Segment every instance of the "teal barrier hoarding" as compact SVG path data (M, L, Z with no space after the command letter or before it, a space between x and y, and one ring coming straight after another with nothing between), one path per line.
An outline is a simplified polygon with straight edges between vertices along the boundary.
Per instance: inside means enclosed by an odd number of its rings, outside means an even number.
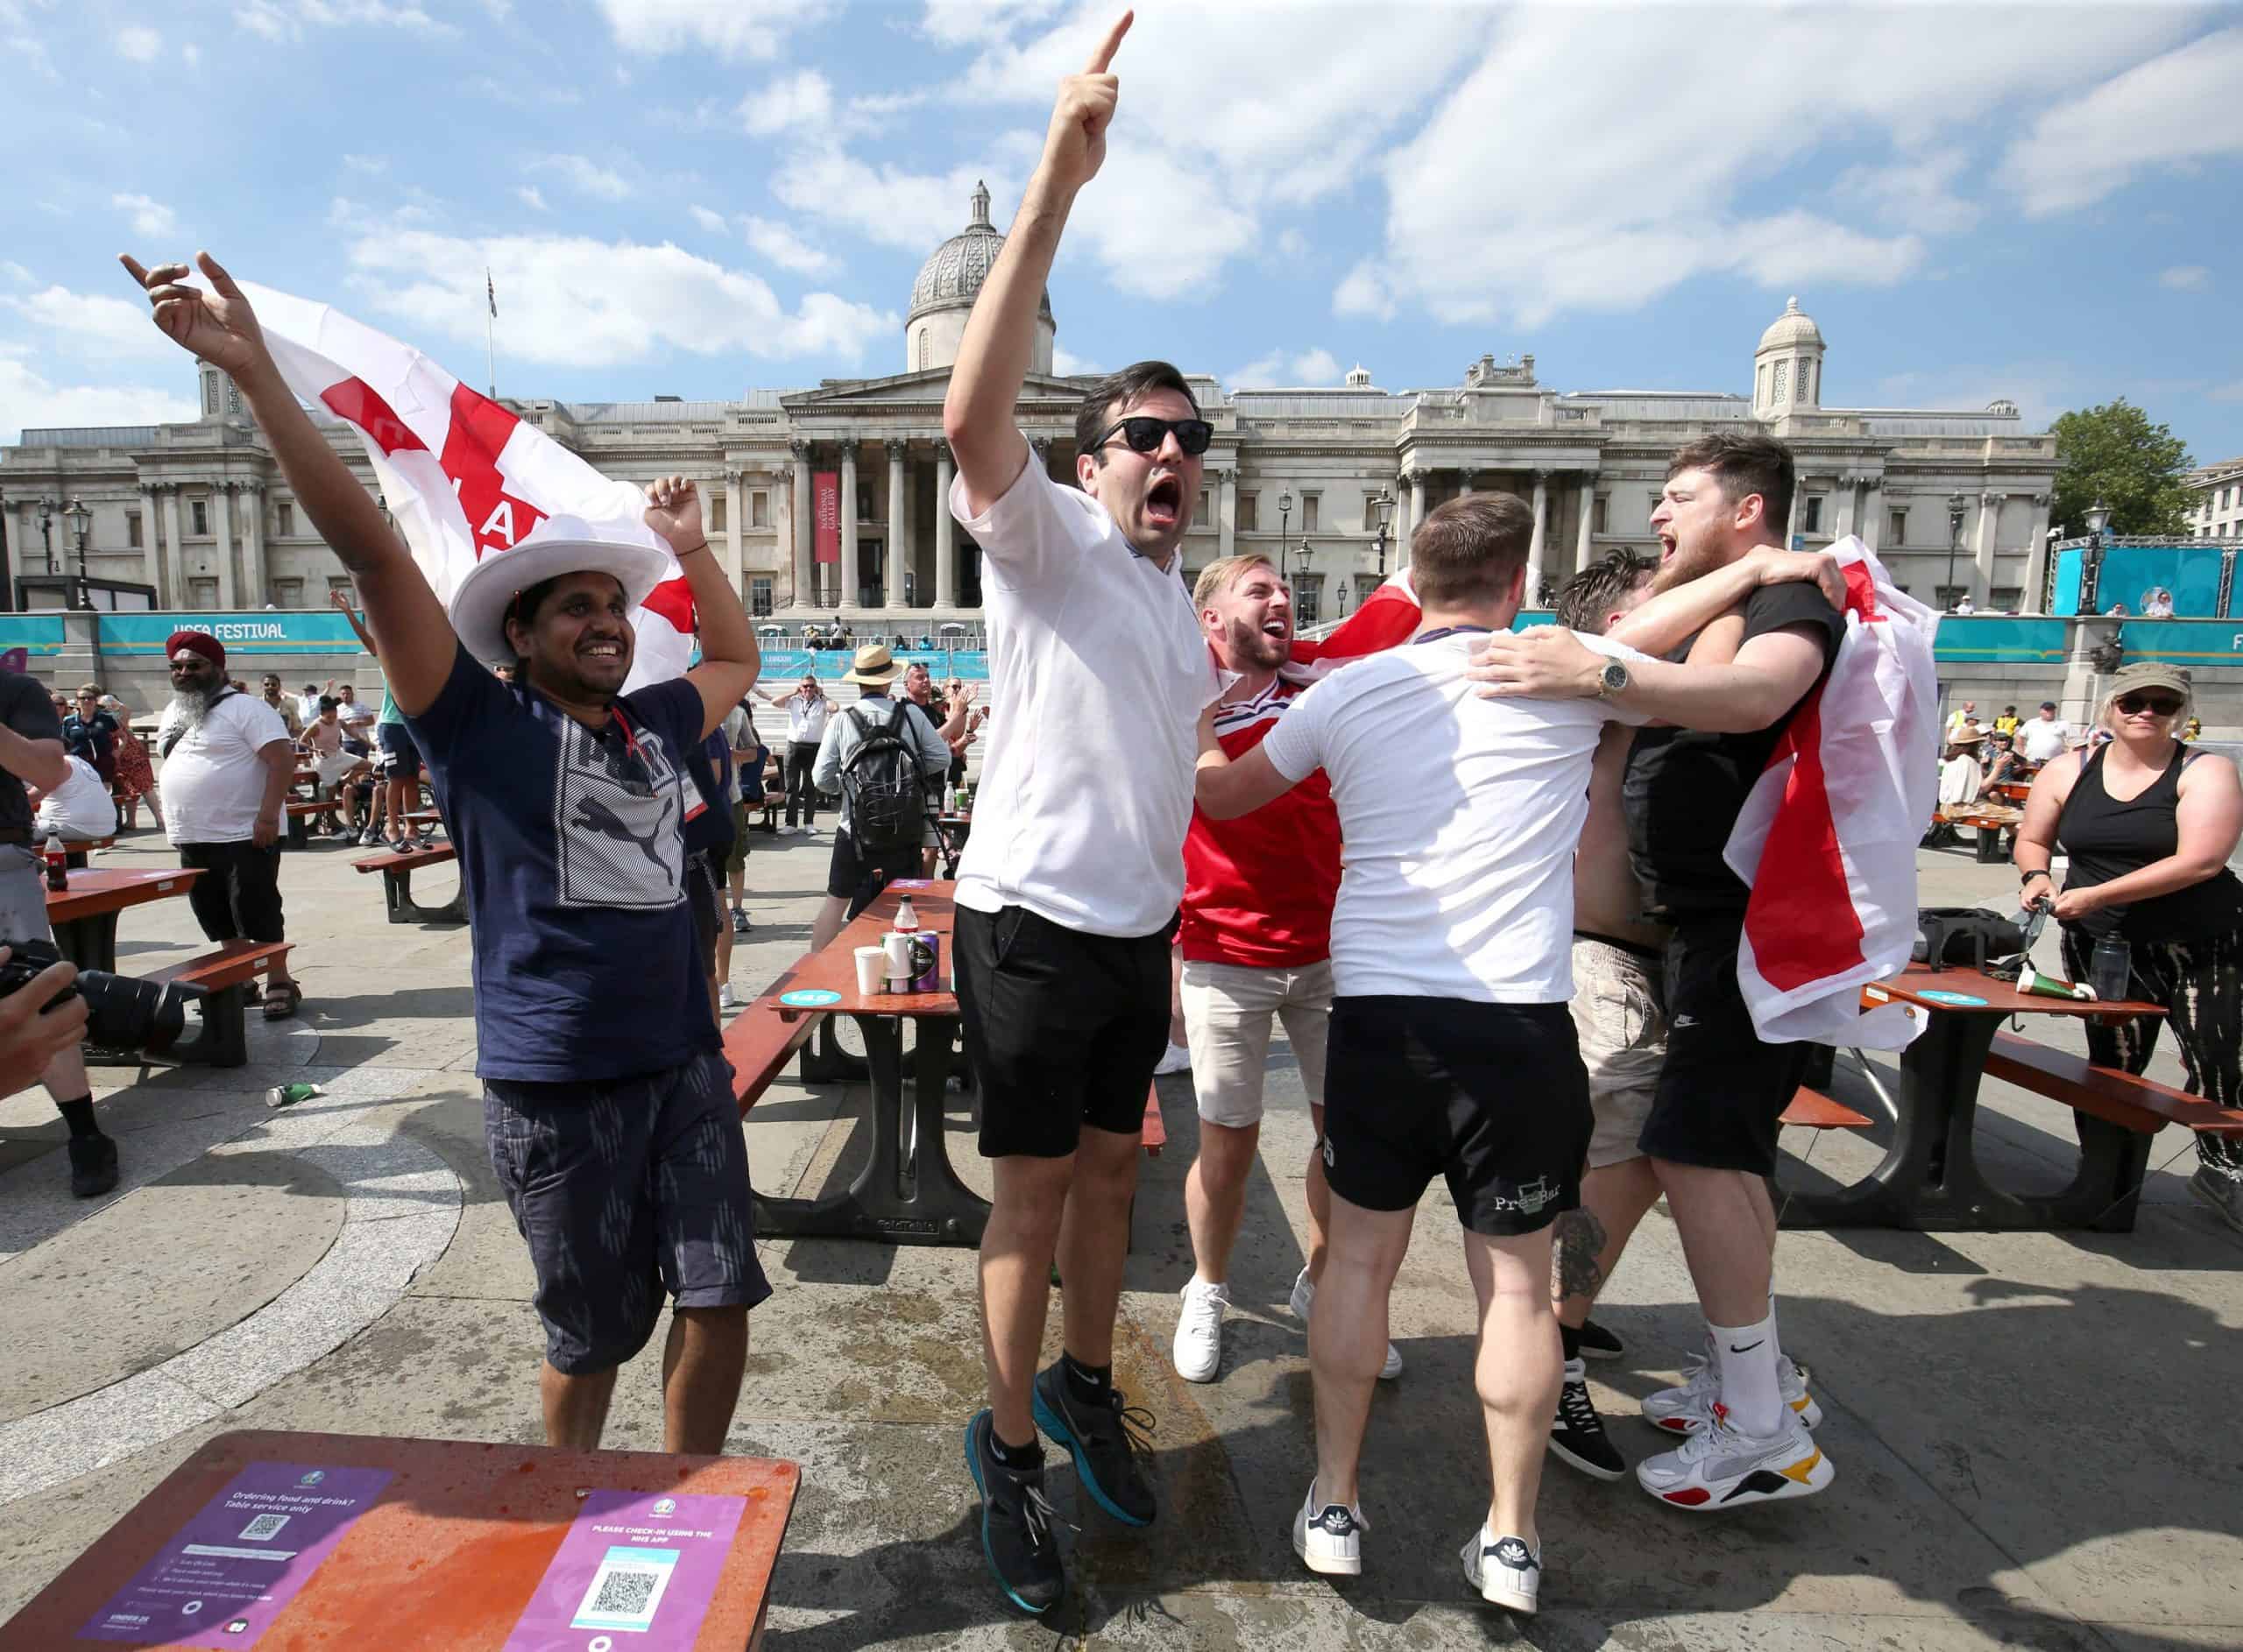
M2068 656L2068 627L2062 618L1948 615L1940 618L1934 653L1940 663L1985 663L2045 665L2061 667Z
M60 614L0 617L0 653L20 647L33 660L62 653L65 639L65 624Z
M765 647L761 650L759 681L768 687L781 679L798 680L808 673L826 682L838 681L853 667L854 649L816 650ZM905 664L925 663L938 683L953 675L966 682L987 681L987 653L981 651L953 651L909 648L892 651L894 657Z
M338 611L266 611L190 614L101 614L98 618L101 652L110 655L162 657L166 641L179 629L208 631L232 654L294 653L364 653L346 618Z
M2128 661L2152 660L2179 665L2243 667L2243 618L2219 620L2127 620L2119 625L2119 638Z

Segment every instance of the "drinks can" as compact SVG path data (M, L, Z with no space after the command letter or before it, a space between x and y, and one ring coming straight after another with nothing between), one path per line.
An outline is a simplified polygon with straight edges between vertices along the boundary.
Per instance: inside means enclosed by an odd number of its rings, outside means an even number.
M911 934L909 950L909 991L923 993L938 992L942 990L940 964L941 937L938 933L921 931Z
M265 1093L265 1100L268 1107L277 1109L287 1107L324 1093L319 1085L306 1082L300 1082L270 1088Z

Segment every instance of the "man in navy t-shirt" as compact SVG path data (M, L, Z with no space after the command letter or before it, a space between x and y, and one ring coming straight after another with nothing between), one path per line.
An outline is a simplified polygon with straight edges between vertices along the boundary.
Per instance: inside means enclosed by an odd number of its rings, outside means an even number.
M148 289L161 330L238 385L313 525L353 575L397 705L411 724L456 846L472 928L474 989L487 1146L516 1222L530 1243L547 1346L541 1394L548 1442L583 1449L598 1446L619 1366L645 1346L668 1295L676 1307L663 1359L666 1451L707 1454L723 1450L747 1352L747 1310L770 1290L757 1261L744 1143L694 947L685 879L686 757L752 686L759 652L742 605L709 551L694 484L673 476L647 487L645 521L660 542L601 540L584 520L553 516L513 547L486 547L446 610L382 513L287 390L242 291L206 253L199 260L209 290L184 285L185 265L125 266ZM685 575L699 619L704 662L687 676L624 694L636 639L628 616L674 568Z

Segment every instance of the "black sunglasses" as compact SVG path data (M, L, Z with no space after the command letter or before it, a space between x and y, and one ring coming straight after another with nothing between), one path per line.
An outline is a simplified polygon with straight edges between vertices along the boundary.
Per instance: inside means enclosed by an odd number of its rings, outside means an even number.
M1145 455L1157 452L1169 432L1173 431L1182 452L1189 455L1204 455L1213 439L1213 424L1198 418L1167 420L1148 415L1133 415L1114 422L1090 445L1093 451L1103 447L1119 432L1131 450Z
M2181 699L2164 695L2155 695L2146 693L2130 693L2119 696L2115 702L2117 710L2123 715L2133 716L2146 710L2155 716L2170 716L2177 714L2184 704Z

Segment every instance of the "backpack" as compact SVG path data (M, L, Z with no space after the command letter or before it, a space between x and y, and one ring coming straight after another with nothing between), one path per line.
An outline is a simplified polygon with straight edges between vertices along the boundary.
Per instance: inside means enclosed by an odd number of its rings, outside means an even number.
M918 751L904 734L905 705L895 701L885 726L864 731L864 737L844 765L841 779L852 837L861 851L887 851L917 846L923 839L926 800Z

